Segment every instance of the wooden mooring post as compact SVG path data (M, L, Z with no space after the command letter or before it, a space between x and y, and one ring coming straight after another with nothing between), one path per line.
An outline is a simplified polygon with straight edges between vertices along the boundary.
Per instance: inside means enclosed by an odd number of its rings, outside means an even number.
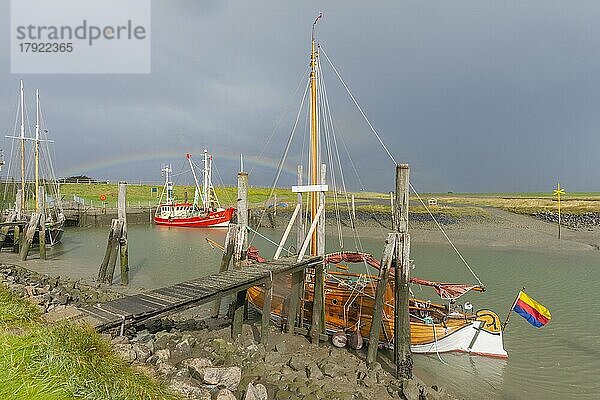
M127 221L126 204L127 182L119 182L118 201L118 219L122 222L120 238L119 237L120 258L121 285L129 285L128 245L127 234Z
M263 345L267 345L269 336L269 328L271 313L271 309L273 290L272 283L273 285L272 279L269 279L264 285L264 295L262 312L261 331L261 342Z
M18 189L15 202L15 207L16 215L15 219L21 221L23 217L22 213L23 199L23 193L22 189ZM16 225L13 229L13 253L20 253L21 241L21 230L20 226Z
M24 230L24 235L21 246L20 251L20 257L22 261L26 260L32 243L33 241L36 230L39 223L40 215L35 212L31 214L29 223Z
M401 164L396 166L396 176L395 221L397 236L395 243L395 292L394 349L394 359L396 366L396 374L398 379L412 379L413 360L410 347L411 343L409 308L410 258L410 238L408 232L409 180L409 164Z
M238 173L238 187L237 210L238 229L237 230L235 248L235 268L242 268L242 261L246 259L247 255L247 238L248 216L247 198L248 194L248 173L242 171ZM233 306L232 335L233 340L239 338L242 332L242 327L245 313L247 296L247 290L243 290L236 293Z
M385 243L381 265L379 272L378 281L375 294L374 306L370 331L369 336L369 341L366 360L368 366L373 365L377 358L377 353L379 342L384 306L384 297L388 281L389 272L394 256L396 237L394 233L389 233Z
M5 242L11 227L10 225L5 225L0 228L0 248L2 248ZM17 216L16 211L15 212L14 210L9 213L5 222L10 223L15 222Z
M39 226L39 253L40 259L45 260L46 258L46 234L45 225L46 221L45 208L45 187L43 186L38 187L37 206L40 215Z
M103 283L112 284L116 264L117 256L120 258L121 274L121 284L126 285L129 280L128 254L127 237L126 214L126 182L119 182L118 209L118 218L111 221L111 227L109 232L105 254L98 271L97 281Z
M228 231L226 235L225 242L225 250L223 254L219 270L220 273L224 272L228 270L234 252L235 246L235 241L237 234L237 224L231 222L228 227ZM221 298L219 298L214 301L211 316L214 318L218 318L221 306Z
M294 331L298 317L300 298L303 297L302 291L304 283L304 270L292 273L292 283L288 309L288 316L286 330L289 333L294 333ZM296 247L298 253L302 247L305 235L303 204L302 192L298 192L297 197L298 204L300 204L300 214L297 218L297 234ZM303 165L297 165L297 182L298 186L302 186L303 180Z

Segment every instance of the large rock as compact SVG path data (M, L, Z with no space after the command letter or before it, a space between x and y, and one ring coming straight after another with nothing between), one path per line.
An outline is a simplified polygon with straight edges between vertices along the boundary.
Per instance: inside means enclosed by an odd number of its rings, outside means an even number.
M137 360L144 362L152 355L152 350L147 346L145 344L135 343L132 348L136 355Z
M319 380L323 379L324 376L322 372L319 368L316 363L312 362L306 366L306 371L308 378L315 380Z
M131 363L136 360L137 356L136 351L133 349L131 344L115 344L113 347L118 356L122 358L124 360L129 363Z
M202 400L211 400L211 395L210 391L202 387L191 378L178 378L172 380L169 385L170 389L176 392L195 399Z
M167 377L173 375L177 370L178 369L174 366L165 361L159 360L158 360L156 366L157 368L157 372L161 375Z
M191 351L192 347L188 340L189 339L185 339L176 344L176 350L182 355L186 356L191 354Z
M207 384L211 385L215 385L219 387L224 387L232 391L238 390L237 389L241 379L241 369L236 366L232 367L224 367L220 368L216 367L208 367L203 369L202 376L202 381Z
M259 383L255 384L249 383L243 400L268 400L268 395L267 390L265 386Z
M169 360L171 356L171 351L168 349L162 349L155 352L156 357L157 355L158 360L165 362Z
M210 360L202 358L189 358L191 359L186 359L181 362L181 365L188 368L190 373L192 377L194 377L198 379L202 379L203 374L204 370L208 367L212 367L212 363Z
M222 389L218 391L216 396L216 400L236 400L236 398L232 392L230 390L226 389Z
M307 365L307 363L306 358L299 355L293 355L288 362L289 367L296 371L304 371Z
M415 380L407 379L402 382L401 390L404 396L407 400L419 400L421 395L421 389Z

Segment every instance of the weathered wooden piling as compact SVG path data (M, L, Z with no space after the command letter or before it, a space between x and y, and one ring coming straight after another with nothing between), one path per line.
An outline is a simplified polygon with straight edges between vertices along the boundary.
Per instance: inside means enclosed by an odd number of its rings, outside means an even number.
M126 198L127 190L127 182L119 182L118 197L118 218L122 224L119 241L120 253L120 259L121 285L128 285L129 283L128 246L127 233L127 219L126 206L127 202Z
M236 266L240 268L240 262L246 259L246 254L248 245L247 238L248 216L248 207L247 203L248 195L248 173L244 172L238 172L238 188L237 211L237 217L239 228L237 236L237 241L235 255Z
M122 225L122 221L118 219L113 219L114 225L114 230L112 230L112 236L110 240L110 254L105 278L104 279L104 283L112 284L113 280L117 257L119 254L119 240L121 236Z
M40 217L39 214L35 212L31 214L30 220L24 231L24 236L20 250L20 257L22 261L26 260L38 226Z
M107 241L107 245L104 257L100 265L97 278L98 282L112 284L116 265L117 255L120 259L121 281L121 285L127 285L129 281L128 248L127 239L126 204L126 182L119 182L118 205L118 218L111 221L111 226Z
M247 290L241 290L236 293L233 310L232 333L232 338L235 339L239 338L242 332L242 328L244 317L244 310L246 303L247 294Z
M261 331L261 343L266 346L268 342L269 332L269 328L271 313L271 309L273 290L272 283L273 285L272 279L269 279L264 285L264 296L262 312Z
M320 340L321 335L325 330L324 299L324 263L315 266L314 287L312 317L312 321L310 333L311 340L313 344L318 344ZM323 212L317 217L319 220L317 227L317 254L322 257L325 252L325 212ZM320 171L320 184L326 185L326 165L322 163ZM324 207L325 203L325 192L319 192L319 203L320 207Z
M22 221L23 217L22 213L23 199L23 190L18 188L17 192L17 196L15 202L16 220ZM21 245L21 226L15 225L13 229L13 253L19 253Z
M13 229L13 252L15 253L19 253L20 251L21 237L21 230L20 226L16 225L15 225Z
M45 224L46 220L45 209L45 187L43 186L38 187L37 204L38 211L40 215L39 226L39 253L40 259L45 260L46 258L46 236Z
M226 235L225 242L225 250L224 250L219 270L220 273L224 272L228 270L234 252L235 246L235 239L237 235L237 224L230 223L228 227L228 231ZM212 312L211 314L213 318L218 318L221 306L221 298L217 298L213 304Z
M9 212L5 222L7 225L2 226L0 229L0 249L2 248L5 242L11 227L10 223L15 222L17 216L16 211L12 210L14 211Z
M97 281L102 283L105 282L106 278L107 269L109 262L113 245L112 240L113 236L113 232L114 232L116 228L116 224L117 220L113 219L111 222L111 227L108 234L106 250L105 251L104 257L100 265L97 277Z
M394 233L389 233L385 243L375 296L372 320L369 336L369 341L366 361L369 366L373 365L377 358L377 353L379 342L384 305L384 297L387 287L389 272L394 257L396 237Z
M398 379L412 379L413 360L410 347L411 343L409 305L410 261L410 238L408 232L409 183L409 164L401 164L396 166L396 185L395 216L397 239L395 245L395 309L394 332L394 359L396 366L396 374Z
M292 283L288 306L288 316L286 330L289 333L293 333L298 319L299 304L302 293L304 278L304 270L302 270L292 274ZM300 207L300 214L297 218L297 230L296 247L298 253L302 247L305 237L304 214L302 209L303 207L303 200L302 193L298 192L297 196ZM297 185L302 187L303 179L303 165L297 165Z

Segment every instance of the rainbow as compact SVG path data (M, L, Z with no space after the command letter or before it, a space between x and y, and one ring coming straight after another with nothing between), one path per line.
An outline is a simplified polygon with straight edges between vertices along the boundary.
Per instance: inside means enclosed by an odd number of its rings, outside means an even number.
M103 172L118 167L125 167L141 163L156 162L158 172L160 168L160 164L176 159L184 160L186 152L170 151L160 153L149 154L145 153L139 154L122 154L116 157L93 160L84 164L71 167L61 171L61 175L66 176L72 176L82 174L91 175ZM279 161L275 159L263 156L260 160L257 156L248 156L244 154L244 159L245 169L249 170L255 167L276 171ZM240 154L231 152L219 152L215 157L218 165L223 161L228 161L234 163L239 163ZM296 175L296 166L284 165L283 172L292 176ZM201 150L196 153L201 156Z

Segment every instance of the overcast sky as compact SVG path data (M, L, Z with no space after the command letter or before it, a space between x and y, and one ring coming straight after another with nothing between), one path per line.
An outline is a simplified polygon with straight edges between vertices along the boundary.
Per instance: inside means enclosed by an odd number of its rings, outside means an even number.
M269 185L302 96L292 96L308 64L311 22L320 10L325 14L317 29L319 40L396 159L411 164L411 179L417 190L443 192L551 191L558 178L567 191L600 191L600 23L600 1L394 1L382 2L348 1L152 1L152 74L140 75L11 75L9 56L9 0L0 0L0 128L3 134L12 134L18 80L23 77L32 107L34 88L40 88L47 123L55 143L57 173L61 176L83 174L101 179L160 180L160 163L171 162L177 173L187 152L198 156L205 147L213 153L218 171L226 184L233 184L240 153L244 153L246 169L252 169L251 184ZM338 136L344 139L366 190L392 190L394 167L324 61L324 75ZM360 186L345 156L346 179L352 190ZM286 169L292 171L303 149L296 143ZM280 118L281 122L261 161L257 158ZM291 173L285 172L280 183L287 185L296 180ZM300 120L299 139L304 133L304 117ZM9 153L10 143L5 140L2 147Z

